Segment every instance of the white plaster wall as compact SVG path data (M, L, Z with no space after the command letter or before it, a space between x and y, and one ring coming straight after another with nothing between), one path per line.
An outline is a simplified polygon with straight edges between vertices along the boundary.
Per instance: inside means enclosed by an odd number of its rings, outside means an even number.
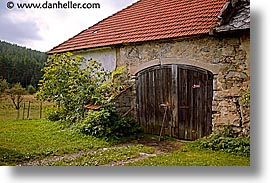
M87 59L88 60L92 59L97 61L101 63L103 67L107 70L112 71L116 68L116 50L111 48L104 48L100 49L97 49L85 51L77 52L73 53L76 55L80 55Z

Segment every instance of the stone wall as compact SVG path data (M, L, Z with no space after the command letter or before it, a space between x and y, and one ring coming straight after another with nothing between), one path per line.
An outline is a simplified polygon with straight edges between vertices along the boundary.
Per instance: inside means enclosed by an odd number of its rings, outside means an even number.
M249 63L249 47L250 43L249 32L244 32L244 33L236 35L211 36L207 35L196 36L179 39L163 41L155 41L138 44L132 44L121 46L117 51L117 65L127 65L130 73L134 75L141 70L147 67L160 64L184 64L197 66L211 71L214 75L214 88L212 114L213 131L217 131L222 125L230 125L242 136L249 136L250 132L250 121L249 106L246 106L239 101L239 97L245 92L249 91L250 82ZM131 109L131 114L135 115L136 106L135 95L135 90L134 87L127 91L129 97L121 97L119 103L123 104L122 106L124 113Z
M136 90L135 79L134 75L131 79L130 84L129 83L130 87L127 90L118 96L115 101L115 104L118 110L118 112L124 116L131 117L135 117L137 116L136 105Z

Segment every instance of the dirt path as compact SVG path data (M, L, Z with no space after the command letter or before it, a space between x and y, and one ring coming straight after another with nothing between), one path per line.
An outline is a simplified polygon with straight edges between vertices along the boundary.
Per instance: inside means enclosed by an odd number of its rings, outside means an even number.
M99 150L103 150L108 148L102 148L102 149L87 151L81 151L77 153L64 155L62 156L55 156L50 158L46 158L41 160L38 160L22 164L17 165L19 166L40 166L44 164L48 164L47 163L60 161L64 159L74 159L83 155L91 154Z
M153 147L155 149L155 153L158 154L167 153L180 149L183 145L184 143L181 141L175 141L161 140L161 141L154 139L146 137L132 141L131 143L136 144L141 144L147 146Z
M154 154L140 153L141 154L137 157L126 160L119 161L110 163L111 164L101 165L104 166L122 166L128 163L136 162L137 161L147 159L147 158L156 156L159 154Z
M140 144L154 148L154 152L153 154L141 153L140 154L138 157L132 158L125 161L125 160L114 162L104 165L105 166L121 166L125 164L134 162L156 156L162 154L164 154L175 151L179 149L183 146L183 142L177 141L166 141L168 140L159 141L154 139L148 138L145 137L145 138L138 139L131 142L133 144Z
M138 157L133 158L129 159L110 163L102 166L120 166L128 163L137 161L162 154L168 153L179 149L183 146L184 143L179 141L170 141L166 140L158 141L158 140L146 137L144 137L139 139L128 142L129 143L122 144L108 148L103 148L95 150L87 151L81 151L77 153L65 155L63 156L56 156L51 158L47 158L40 160L30 162L18 165L19 166L39 166L47 164L47 163L60 161L64 159L71 159L69 160L75 159L80 156L94 153L97 151L103 151L113 149L122 148L128 146L141 144L147 146L152 147L154 148L154 152L153 154L149 154L141 152Z

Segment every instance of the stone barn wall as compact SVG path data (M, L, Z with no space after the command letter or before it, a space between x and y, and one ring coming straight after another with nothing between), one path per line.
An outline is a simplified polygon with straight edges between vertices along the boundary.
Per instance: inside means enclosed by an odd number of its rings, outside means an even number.
M216 131L223 125L229 125L242 136L250 136L250 120L249 107L241 103L239 99L242 94L250 90L249 50L250 40L249 32L244 32L240 34L218 36L201 35L172 40L147 42L139 44L131 44L122 46L116 49L117 66L127 65L130 72L133 76L141 70L154 65L163 64L183 64L197 66L211 71L214 75L214 91L212 105L212 116L213 130ZM136 116L136 108L135 85L127 93L127 95L122 95L117 101L117 105L121 107L121 112ZM134 85L135 78L132 79Z

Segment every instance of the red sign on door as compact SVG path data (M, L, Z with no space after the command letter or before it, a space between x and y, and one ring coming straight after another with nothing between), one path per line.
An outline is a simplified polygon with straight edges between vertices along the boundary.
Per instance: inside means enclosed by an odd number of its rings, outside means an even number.
M193 89L198 88L200 88L200 85L198 84L194 84L192 87Z

